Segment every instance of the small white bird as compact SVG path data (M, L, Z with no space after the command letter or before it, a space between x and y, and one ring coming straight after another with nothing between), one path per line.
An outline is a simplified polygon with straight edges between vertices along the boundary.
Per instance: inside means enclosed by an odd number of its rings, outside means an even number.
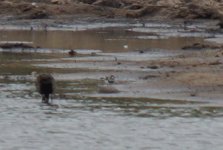
M109 84L111 84L115 83L115 76L113 75L109 75L111 76L106 77L106 81L107 80Z
M128 45L126 45L122 46L126 49L128 49Z
M31 3L32 6L36 6L36 3L34 2Z

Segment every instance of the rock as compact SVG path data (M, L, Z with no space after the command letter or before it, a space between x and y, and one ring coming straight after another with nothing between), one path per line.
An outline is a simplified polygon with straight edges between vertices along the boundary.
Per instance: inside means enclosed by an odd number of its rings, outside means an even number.
M139 53L142 54L144 53L144 50L140 50Z
M180 6L177 11L174 11L172 12L174 17L172 18L176 18L193 19L216 19L220 18L221 14L219 10L215 7L208 5L200 5L199 3L191 2L184 5Z
M35 10L37 6L35 5L30 4L32 3L21 3L16 5L13 7L17 7L15 8L20 11L22 14L27 13L30 11L34 10L34 8Z
M35 8L35 6L29 4L25 4L21 6L20 5L21 9L20 9L23 13L26 12L30 11Z
M153 78L157 78L159 76L155 75L147 75L143 77L138 78L140 79L147 80Z
M67 4L71 3L71 0L51 0L51 3L54 4L59 4L60 5Z
M49 14L44 10L35 10L33 11L23 18L28 19L44 19L49 17Z
M124 2L123 4L120 0L98 0L92 4L94 5L103 6L115 8L120 8L124 6Z
M97 53L95 52L93 52L89 55L93 56L97 56Z
M153 65L151 66L147 66L147 68L154 69L158 69L159 67L160 66Z
M139 4L132 4L132 5L125 7L125 9L136 10L142 9L143 7L143 5Z
M211 62L210 61L209 65L218 65L222 64L218 59L217 61Z
M194 44L182 47L183 50L194 50L209 49L218 49L222 47L220 46L213 45L198 43L194 43Z
M73 50L71 50L68 52L69 56L74 57L72 56L77 56L77 52Z
M160 10L162 7L163 9L163 6L147 5L145 7L144 5L141 9L133 10L128 10L126 14L126 17L131 18L137 18L142 17L147 15L151 15L156 12Z
M157 5L165 5L171 7L175 7L180 5L181 3L182 5L182 1L180 0L159 0L158 2L157 0Z
M99 93L110 94L114 93L118 93L121 92L112 86L100 86L99 89Z
M98 0L78 0L81 2L89 4L92 4Z
M194 97L198 94L194 92L192 93L190 93L191 98L192 97Z

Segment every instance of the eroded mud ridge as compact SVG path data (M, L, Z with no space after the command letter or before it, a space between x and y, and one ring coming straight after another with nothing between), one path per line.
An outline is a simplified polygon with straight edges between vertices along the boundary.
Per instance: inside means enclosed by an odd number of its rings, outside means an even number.
M222 0L158 0L96 0L55 0L37 1L25 0L21 1L13 0L0 0L0 11L2 15L8 17L10 14L13 18L22 19L38 19L54 17L60 17L66 15L78 15L101 16L111 18L116 17L120 17L137 18L144 17L167 18L202 19L217 19L222 20Z
M0 111L2 111L0 128L4 129L0 141L0 145L5 149L63 149L68 150L76 147L81 150L88 149L90 144L95 149L103 149L108 146L117 149L165 149L180 149L182 145L188 148L201 147L206 143L206 147L210 148L214 146L218 149L222 149L222 123L223 107L222 102L223 92L223 67L222 32L216 28L216 22L192 22L186 25L182 22L178 23L164 23L153 21L116 22L105 22L103 23L93 22L87 26L82 22L78 24L51 24L46 27L38 22L26 25L22 24L7 25L1 24L0 29L0 83L1 99ZM35 78L34 73L51 73L56 80L56 91L52 105L41 104L41 97L36 91L34 82ZM209 130L210 124L213 129Z

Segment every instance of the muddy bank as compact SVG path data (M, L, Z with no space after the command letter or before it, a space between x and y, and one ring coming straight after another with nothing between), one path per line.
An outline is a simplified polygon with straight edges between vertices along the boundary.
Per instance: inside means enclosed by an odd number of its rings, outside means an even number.
M30 0L21 1L9 0L2 0L0 3L0 15L16 19L34 19L59 18L63 17L67 15L82 15L92 17L92 16L112 18L122 17L133 18L157 18L155 19L165 18L174 19L172 18L191 19L218 19L222 20L223 16L222 2L215 0L193 0L189 1L183 0L157 0L159 1L149 0L146 1L142 0L120 0L122 1L114 0L51 0L34 2Z

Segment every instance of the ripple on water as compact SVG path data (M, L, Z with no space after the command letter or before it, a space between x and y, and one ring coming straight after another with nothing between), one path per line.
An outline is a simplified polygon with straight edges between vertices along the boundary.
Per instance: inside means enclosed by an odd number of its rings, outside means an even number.
M95 150L107 148L112 150L119 149L200 149L206 148L211 149L214 145L215 149L222 149L221 141L222 137L223 123L222 117L214 114L222 114L223 108L202 108L180 107L186 105L180 102L178 107L169 107L175 102L164 102L164 104L157 103L154 101L139 101L133 100L121 102L114 100L96 100L91 99L73 100L62 100L56 99L53 106L40 104L40 99L33 98L25 99L21 97L14 99L8 98L1 96L1 102L0 111L1 109L0 124L1 131L0 142L0 149L57 149L55 150L63 149L68 150L73 148L82 150L91 148ZM211 117L205 114L207 112L212 113Z

